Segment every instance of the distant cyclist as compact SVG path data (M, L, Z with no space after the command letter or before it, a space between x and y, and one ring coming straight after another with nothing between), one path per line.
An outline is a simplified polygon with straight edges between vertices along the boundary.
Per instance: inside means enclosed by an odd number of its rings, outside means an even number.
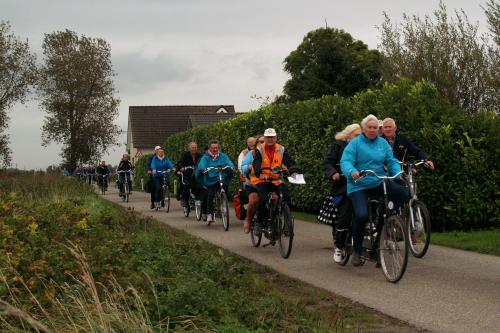
M118 182L120 194L118 195L122 196L125 194L123 189L124 185L124 183L126 180L128 184L129 194L133 193L132 192L131 172L135 168L129 160L129 155L127 154L123 154L120 162L117 168L118 178ZM123 172L118 173L120 172L118 171L125 171L125 173Z
M154 201L155 197L153 186L152 174L151 163L153 159L156 156L158 149L162 148L160 146L156 146L154 149L154 153L148 157L146 164L146 167L149 179L148 180L149 183L151 188L150 189L150 209L154 209L155 207Z
M107 190L108 183L107 176L108 176L110 172L108 167L106 164L105 160L102 160L95 170L97 177L97 181L99 186L102 186L104 181L105 190Z
M160 171L164 172L168 170L173 170L174 166L170 159L166 156L164 151L161 147L156 151L156 155L152 159L151 164L152 180L153 182L154 200L155 203L159 202L163 208L164 204L161 194L163 175Z
M198 146L196 142L192 142L188 144L188 151L184 152L181 156L176 166L176 170L183 173L183 177L184 183L180 182L181 190L181 205L185 206L189 205L190 189L195 193L197 193L197 186L196 181L194 177L194 168L198 163L202 156L198 151Z

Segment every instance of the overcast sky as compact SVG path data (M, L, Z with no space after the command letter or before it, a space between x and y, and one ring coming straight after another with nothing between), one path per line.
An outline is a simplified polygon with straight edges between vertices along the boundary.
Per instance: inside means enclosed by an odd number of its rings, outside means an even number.
M117 122L123 130L127 129L128 107L132 105L157 105L234 104L237 112L244 112L258 107L259 103L251 95L268 96L280 94L287 77L282 68L282 60L299 45L305 33L326 25L343 29L372 48L377 48L379 32L376 28L383 20L382 12L386 11L393 21L399 21L404 13L422 15L431 14L438 5L438 0L405 1L401 0L300 1L290 0L257 0L247 1L225 0L0 0L0 20L9 21L15 34L28 41L38 56L38 61L42 61L41 50L44 34L68 29L87 36L104 38L112 47L112 60L116 74L115 83L121 102ZM21 168L43 168L61 161L59 145L53 144L46 148L41 147L41 128L44 116L33 99L25 105L16 105L10 112L11 120L9 130L14 166ZM463 8L472 22L478 22L483 32L487 28L482 8L487 0L444 0L448 10ZM111 164L116 164L125 149L124 144L105 157ZM124 134L119 141L125 144L126 138Z

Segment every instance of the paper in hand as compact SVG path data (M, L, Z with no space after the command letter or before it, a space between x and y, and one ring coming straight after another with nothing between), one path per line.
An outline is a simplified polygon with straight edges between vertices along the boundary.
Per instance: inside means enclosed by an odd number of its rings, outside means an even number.
M288 177L288 181L292 184L306 184L303 174L296 174L295 177L291 177L291 176Z

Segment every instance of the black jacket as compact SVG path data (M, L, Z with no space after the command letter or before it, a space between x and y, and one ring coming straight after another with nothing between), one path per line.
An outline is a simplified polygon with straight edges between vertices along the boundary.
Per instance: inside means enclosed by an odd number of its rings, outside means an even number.
M285 148L283 155L282 164L289 170L290 174L297 172L299 172L300 171L296 168L295 163L286 149ZM262 157L259 150L255 149L252 151L254 155L254 159L252 165L253 166L256 177L259 177L261 173L261 169Z
M121 160L117 168L117 171L129 171L134 169L134 168L131 162L128 159L127 161Z
M183 167L186 167L191 166L196 167L198 163L202 156L203 155L197 152L195 155L194 160L193 159L191 153L188 151L182 154L179 160L176 165L176 168L179 169ZM193 174L193 170L190 169L185 171L185 175L191 178Z
M324 174L327 179L331 182L332 186L332 195L335 196L340 195L344 195L347 193L346 188L346 179L343 175L339 164L344 150L348 143L347 141L337 140L330 147L325 157L324 164ZM339 180L333 181L331 177L337 173L339 173L341 176Z
M400 133L396 133L394 143L392 148L395 159L396 157L399 161L403 161L410 155L414 156L417 160L426 160L427 158L426 154L421 150L408 138ZM383 137L389 142L389 141L384 135Z
M96 174L102 175L106 175L110 173L109 172L108 166L103 166L99 165L96 169Z

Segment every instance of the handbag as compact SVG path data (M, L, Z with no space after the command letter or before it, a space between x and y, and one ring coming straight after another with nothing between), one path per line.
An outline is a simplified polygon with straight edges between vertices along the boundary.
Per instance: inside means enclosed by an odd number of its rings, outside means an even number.
M328 195L324 197L322 205L317 216L317 219L319 223L330 225L334 225L338 217L339 213L338 206L343 200L343 195L334 196Z

